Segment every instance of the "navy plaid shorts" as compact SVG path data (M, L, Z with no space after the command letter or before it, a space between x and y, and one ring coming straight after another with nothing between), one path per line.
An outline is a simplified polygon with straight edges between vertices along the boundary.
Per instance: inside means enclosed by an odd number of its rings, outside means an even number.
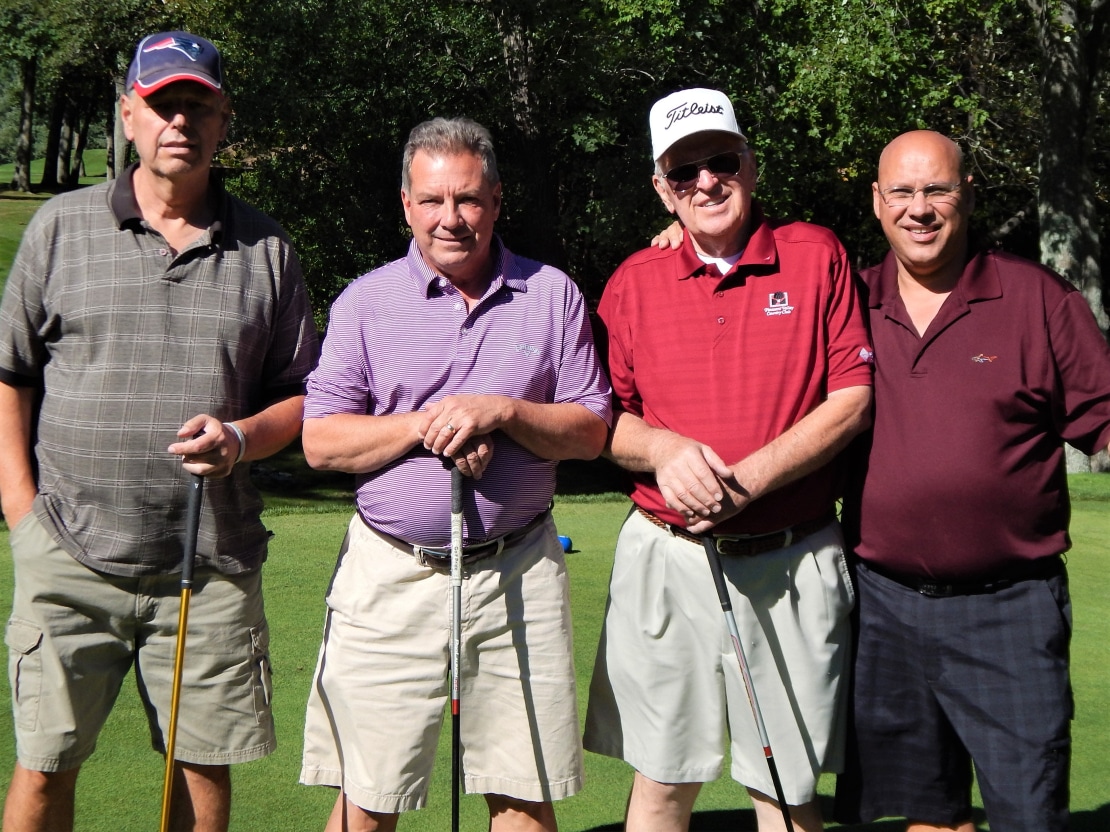
M837 784L836 817L840 822L857 823L899 816L934 825L955 825L971 818L971 791L973 766L992 831L1054 832L1068 828L1070 731L1073 706L1068 667L1072 612L1063 562L1054 575L1015 582L992 591L930 598L857 563L858 620L852 702L852 722L846 767Z

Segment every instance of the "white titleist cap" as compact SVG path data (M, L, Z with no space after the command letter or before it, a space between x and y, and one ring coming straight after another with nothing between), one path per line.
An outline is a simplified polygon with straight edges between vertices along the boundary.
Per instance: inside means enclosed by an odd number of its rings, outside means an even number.
M708 131L726 132L747 141L737 124L732 105L727 96L719 91L705 88L693 88L673 93L656 102L650 110L649 122L652 141L653 159L658 160L674 143L692 134Z

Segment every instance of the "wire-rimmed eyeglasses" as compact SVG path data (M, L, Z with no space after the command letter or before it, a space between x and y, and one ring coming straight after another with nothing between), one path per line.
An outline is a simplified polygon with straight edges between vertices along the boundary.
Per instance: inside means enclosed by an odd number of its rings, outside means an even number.
M931 183L918 188L912 188L908 186L895 186L878 191L887 206L894 208L902 208L910 206L918 193L922 194L926 203L930 205L943 204L954 204L959 201L961 188L965 183L964 179L953 183Z

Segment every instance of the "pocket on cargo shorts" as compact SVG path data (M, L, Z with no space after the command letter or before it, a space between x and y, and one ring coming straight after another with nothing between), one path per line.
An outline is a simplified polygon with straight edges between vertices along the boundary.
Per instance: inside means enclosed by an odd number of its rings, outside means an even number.
M9 676L15 708L15 721L18 727L32 731L37 723L42 685L42 657L40 648L43 637L42 630L34 623L14 616L8 620L4 641L9 649Z

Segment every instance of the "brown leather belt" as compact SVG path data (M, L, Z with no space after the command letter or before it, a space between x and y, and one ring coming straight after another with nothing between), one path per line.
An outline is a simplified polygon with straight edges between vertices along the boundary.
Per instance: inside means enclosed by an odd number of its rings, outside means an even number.
M700 537L679 526L667 523L653 514L636 505L637 512L654 525L668 531L675 536L703 546L704 537L710 537L713 541L718 554L729 556L752 556L786 547L826 527L836 518L832 511L814 520L805 521L775 532L757 535L745 535L711 534Z

